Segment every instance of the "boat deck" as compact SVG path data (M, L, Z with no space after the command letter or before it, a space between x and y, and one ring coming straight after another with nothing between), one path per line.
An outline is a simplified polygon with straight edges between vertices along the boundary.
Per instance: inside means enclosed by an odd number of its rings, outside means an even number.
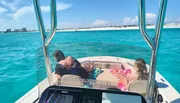
M103 67L102 71L103 70L104 72L97 77L97 81L105 81L110 83L110 86L112 86L116 87L118 79L110 73L108 69L106 68L110 68L112 66L119 66L123 63L128 63L133 64L134 62L134 60L123 58L116 57L104 56L100 56L96 57L89 57L77 59L83 64L84 63L90 62L94 62L94 65L97 67ZM161 103L180 103L180 96L179 94L171 85L160 73L156 72L156 80L158 88L159 95L160 94L161 94L163 98L163 102ZM18 100L17 99L16 103L31 103L37 99L40 93L41 93L45 90L44 89L48 87L48 83L47 78L46 78L26 94ZM96 85L94 85L94 88L100 89L102 86L104 89L104 86ZM56 84L57 80L54 74L53 77L54 84L55 82ZM147 67L149 67L148 64ZM107 87L107 82L106 85Z

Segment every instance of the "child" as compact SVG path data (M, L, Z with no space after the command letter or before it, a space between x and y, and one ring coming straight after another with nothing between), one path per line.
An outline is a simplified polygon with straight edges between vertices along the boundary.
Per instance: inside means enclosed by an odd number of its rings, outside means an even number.
M141 59L137 59L134 64L134 67L137 72L137 79L140 80L147 80L148 79L147 70L146 63L143 59L139 58Z
M112 73L119 79L118 86L121 90L126 91L128 86L128 84L130 81L137 80L146 80L148 79L148 75L147 71L146 62L142 59L141 58L137 59L134 63L134 68L135 72L131 72L131 71L130 69L126 69L120 72L116 72L116 74L112 69L111 72Z

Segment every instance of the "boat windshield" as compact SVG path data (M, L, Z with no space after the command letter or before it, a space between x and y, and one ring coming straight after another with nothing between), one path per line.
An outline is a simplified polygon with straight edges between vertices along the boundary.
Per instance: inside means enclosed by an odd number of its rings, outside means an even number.
M147 46L143 41L143 39L141 36L138 36L138 30L132 30L131 32L137 33L137 37L132 37L131 41L125 43L124 41L120 40L114 43L111 42L118 36L120 38L123 37L127 37L133 34L124 35L124 30L117 30L113 31L90 31L68 32L57 32L52 41L48 46L49 56L52 72L53 84L58 85L75 86L79 86L85 88L106 89L111 88L126 91L128 90L128 86L124 90L121 86L121 81L119 77L115 73L124 75L128 73L128 69L132 69L130 73L134 74L134 60L139 58L143 58L147 63L149 63L151 51L145 46ZM74 61L76 58L81 64L81 68L77 67L73 67L70 69L74 68L76 72L67 72L66 68L58 68L58 64L63 65L54 58L53 53L57 50L61 50L64 54L66 58L69 56L73 57ZM37 52L37 80L41 89L49 82L45 79L47 76L44 61L44 59L41 46ZM143 43L141 47L136 46L134 39L140 38L141 39L139 43ZM104 35L103 39L99 40L95 35ZM110 32L114 32L114 35L118 35L116 36L110 37L107 34ZM78 69L83 69L87 71L88 75L86 72L81 73ZM56 74L61 75L61 79L56 77ZM88 38L85 38L88 32L89 36ZM128 79L127 85L131 82ZM64 69L60 70L60 74L58 69ZM68 37L70 39L64 39Z

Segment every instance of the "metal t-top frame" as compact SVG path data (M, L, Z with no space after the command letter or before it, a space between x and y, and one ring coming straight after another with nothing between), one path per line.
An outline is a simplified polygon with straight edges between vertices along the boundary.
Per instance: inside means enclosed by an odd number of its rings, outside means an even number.
M152 38L148 35L146 29L147 31L146 26L146 22L145 18L146 20L145 4L145 0L139 0L139 27L142 35L148 44L152 51L152 54L150 64L148 84L147 87L148 87L147 90L146 100L151 103L153 98L154 92L155 83L156 69L157 56L159 43L161 34L162 33L162 29L164 24L165 15L166 11L167 3L168 0L161 0L160 2L158 16L156 24L155 33L154 37Z
M47 35L46 37L44 24L41 11L40 4L39 0L33 0L34 6L34 8L35 12L38 25L39 31L41 35L42 39L42 44L44 56L45 63L46 67L46 71L49 84L50 85L54 84L53 83L52 74L51 66L48 53L48 46L52 39L55 34L57 26L57 21L56 6L56 0L51 0L50 8L51 18L51 27L48 37Z
M148 102L152 102L154 91L155 82L156 68L156 62L157 58L158 48L160 37L164 23L165 16L167 3L168 0L161 0L160 2L158 16L156 24L155 33L154 38L151 38L147 33L146 25L146 21L145 0L139 0L139 17L138 15L139 21L139 28L141 32L142 35L151 49L152 51L152 53L150 65L149 78L148 82L146 100L148 100ZM39 29L42 39L43 49L45 61L47 76L49 84L50 85L52 85L52 80L53 82L52 76L52 72L49 58L48 53L48 46L55 34L57 26L56 4L56 0L51 0L50 10L51 16L51 28L48 36L45 35L45 31L44 24L42 17L39 0L33 0L36 17Z

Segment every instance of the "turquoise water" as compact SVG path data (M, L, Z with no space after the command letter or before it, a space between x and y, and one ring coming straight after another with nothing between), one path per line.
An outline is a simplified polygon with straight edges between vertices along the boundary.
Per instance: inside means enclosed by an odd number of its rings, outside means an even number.
M45 69L42 52L41 45L41 39L39 33L11 33L7 34L0 34L0 93L1 103L11 103L15 101L19 98L38 83L38 81L42 80L45 76ZM148 64L151 54L150 50L148 46L140 34L139 30L120 30L118 31L98 31L70 32L66 32L56 33L54 38L50 44L48 49L50 53L52 66L54 68L55 63L52 57L53 50L60 49L67 55L71 55L77 58L89 56L96 56L101 55L116 56L134 59L140 57L145 59ZM180 93L180 80L177 78L180 78L180 70L179 66L180 62L180 29L164 29L162 37L160 43L160 48L159 52L157 65L157 69L173 86ZM154 30L147 30L151 35L154 34Z

